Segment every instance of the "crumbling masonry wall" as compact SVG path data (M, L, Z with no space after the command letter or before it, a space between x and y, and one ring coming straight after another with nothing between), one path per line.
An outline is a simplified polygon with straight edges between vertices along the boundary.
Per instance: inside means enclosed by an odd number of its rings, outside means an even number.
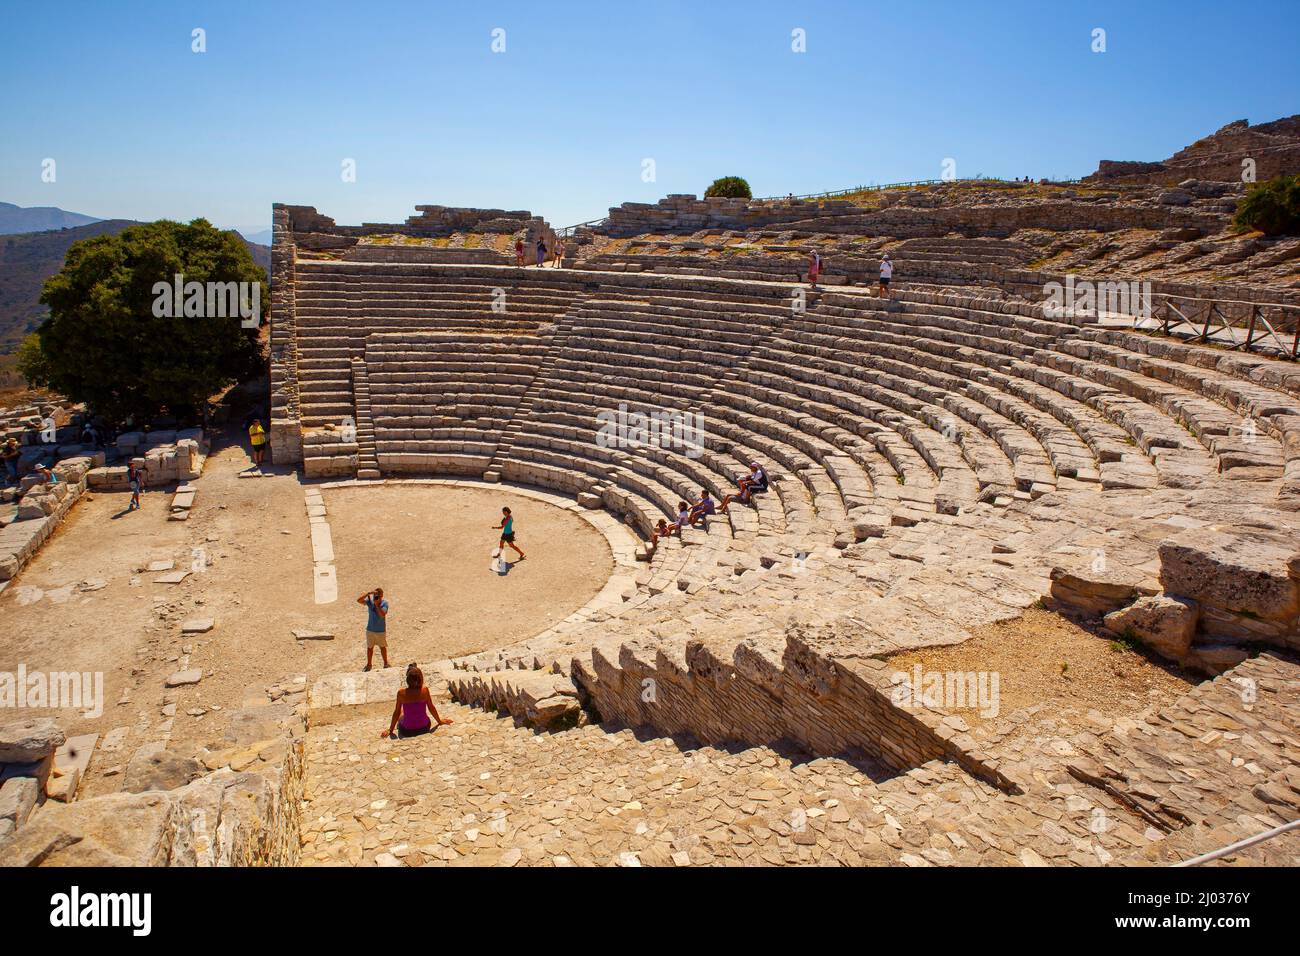
M270 355L270 401L268 437L273 462L280 464L299 463L303 458L298 392L295 286L296 247L293 238L288 207L277 203L273 208L273 234L271 288Z
M901 773L934 759L954 760L968 772L1006 791L1017 791L1017 786L999 771L996 762L980 750L961 719L924 706L913 706L909 686L894 683L895 667L871 658L836 658L822 652L798 633L790 633L781 659L750 641L735 647L730 660L698 642L686 645L685 660L671 660L662 648L623 644L615 663L595 647L590 664L574 659L570 675L602 719L634 727L650 727L664 734L688 734L705 743L736 742L760 746L787 739L820 756L862 751ZM906 707L893 702L900 691L908 698Z

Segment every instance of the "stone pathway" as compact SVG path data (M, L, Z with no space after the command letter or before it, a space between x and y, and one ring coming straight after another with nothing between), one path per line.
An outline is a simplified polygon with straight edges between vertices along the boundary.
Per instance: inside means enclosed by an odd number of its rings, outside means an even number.
M1296 664L1281 656L1265 655L1200 686L1146 720L1110 720L1094 712L1049 714L1040 706L1012 714L998 729L975 734L1024 790L1010 795L968 775L955 763L933 761L894 777L875 766L763 747L691 749L666 738L594 726L540 736L494 714L448 702L437 706L456 722L430 738L380 740L389 707L376 703L314 709L308 741L303 860L305 865L1012 865L1152 865L1187 860L1300 816L1300 773L1295 764ZM1294 865L1300 858L1300 831L1294 831L1216 863Z
M864 769L837 759L813 759L763 748L683 750L665 737L638 741L629 729L611 733L595 725L550 735L536 735L492 714L447 702L438 709L456 722L434 736L394 742L378 739L387 712L312 729L307 743L308 775L303 861L307 865L351 864L594 865L782 864L789 863L854 864L863 862L848 803L877 788Z

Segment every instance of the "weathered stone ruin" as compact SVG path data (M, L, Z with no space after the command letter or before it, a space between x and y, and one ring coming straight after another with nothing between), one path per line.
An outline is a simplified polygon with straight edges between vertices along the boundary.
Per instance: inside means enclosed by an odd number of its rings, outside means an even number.
M437 698L510 719L439 737L435 759L405 763L380 748L376 720L390 712L401 669L297 676L268 693L273 703L228 714L225 736L193 750L144 747L126 759L119 793L82 799L54 728L0 732L18 767L0 792L0 853L21 863L289 864L301 862L458 862L501 835L481 858L505 864L571 861L548 844L557 820L604 853L612 831L652 862L836 862L900 865L1142 865L1185 860L1300 815L1300 739L1300 370L1283 348L1148 331L1106 309L1049 309L1044 287L1077 271L1149 282L1156 297L1277 306L1295 302L1296 240L1241 240L1224 234L1241 186L1208 160L1170 184L1169 169L1111 167L1086 183L949 183L829 200L701 200L689 195L613 208L606 220L570 231L563 268L517 267L513 243L557 240L551 226L526 212L421 206L404 224L342 226L308 206L275 206L270 345L271 457L312 483L305 495L314 572L337 591L324 495L381 484L499 486L579 515L605 536L615 570L589 603L513 645L422 665ZM1030 612L1078 621L1100 641L1184 670L1187 691L1129 717L1035 706L971 718L972 706L931 699L895 657L966 646L974 632ZM176 488L172 514L187 513L207 448L200 433L124 434L113 451ZM726 806L708 844L650 845L640 802L620 794L641 778L681 814ZM62 463L64 493L25 481L25 523L52 519L77 488L122 488L122 468L85 456ZM654 543L654 527L705 491L720 499L756 461L767 471L769 490ZM482 781L474 807L419 808L382 787L446 787ZM699 434L609 431L637 415L641 424L698 416ZM776 810L810 775L820 802L795 821ZM508 753L511 782L489 794L484 754ZM810 289L803 271L811 249L827 257L831 273ZM889 298L873 290L884 252L898 269ZM204 677L185 657L167 687L186 688ZM1279 839L1247 859L1279 863L1295 846ZM1271 124L1216 137L1278 136L1288 130ZM380 841L398 819L422 839ZM303 813L304 777L315 775L310 814Z

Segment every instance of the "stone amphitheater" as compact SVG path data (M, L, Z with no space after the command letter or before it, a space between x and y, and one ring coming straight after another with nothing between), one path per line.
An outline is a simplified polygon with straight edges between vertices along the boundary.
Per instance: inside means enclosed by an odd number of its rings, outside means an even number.
M1107 200L1074 186L1017 198L992 187L959 198L956 186L865 201L669 199L617 208L604 221L564 233L565 260L542 268L514 264L515 239L556 245L557 231L529 212L422 207L405 223L341 227L309 206L275 206L270 344L272 460L296 472L307 493L318 603L338 597L326 514L336 496L403 487L503 489L579 516L608 541L614 570L595 597L567 618L483 652L422 663L454 725L414 741L379 740L400 670L298 674L201 759L206 774L176 790L133 796L131 825L155 833L146 853L113 836L114 859L156 863L657 865L818 863L856 865L1151 865L1193 860L1300 818L1300 367L1284 356L1145 332L1113 314L1045 311L1043 286L1079 264L1033 236L1089 228L1157 243L1120 273L1107 258L1097 274L1154 281L1155 294L1294 306L1295 240L1268 245L1268 267L1209 281L1219 248L1150 257L1224 230L1223 188L1183 184L1189 202L1162 200L1166 187L1108 187ZM1083 678L1092 707L1015 693L1022 676L997 643L1033 655L1035 634L1068 624L1098 649L1170 676L1172 689L1124 711L1108 705L1110 671ZM0 853L37 864L96 859L66 835L79 803L33 816ZM704 490L724 496L754 461L767 468L771 490L651 547L653 527ZM699 416L702 441L609 443L600 416L619 410L649 416ZM1218 856L1213 863L1296 864L1300 839L1293 829ZM1018 706L978 709L968 679L988 669ZM879 298L872 283L882 250L897 263L892 295ZM812 248L825 251L830 273L810 289L800 268Z

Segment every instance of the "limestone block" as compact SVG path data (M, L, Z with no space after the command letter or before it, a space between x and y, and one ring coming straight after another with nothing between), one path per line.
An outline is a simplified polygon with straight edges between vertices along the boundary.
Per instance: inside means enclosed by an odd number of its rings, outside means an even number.
M1253 528L1232 529L1216 526L1181 531L1159 545L1160 579L1166 592L1194 599L1202 604L1293 626L1300 612L1300 582L1290 576L1288 563L1295 550L1293 541L1284 535Z
M1176 660L1182 658L1189 650L1196 630L1198 610L1194 601L1170 595L1143 596L1129 606L1106 615L1104 620L1107 628L1120 635L1130 634L1162 655Z
M28 818L40 795L40 784L36 778L15 776L5 780L0 789L0 820L10 820L16 828L21 828Z
M19 764L40 761L52 755L66 740L65 734L57 726L52 718L29 717L0 724L0 764Z
M1129 567L1111 567L1105 570L1094 571L1090 568L1074 570L1058 566L1052 569L1050 591L1051 597L1063 604L1089 614L1104 615L1123 608L1139 596L1139 589L1144 586L1144 575Z
M56 504L56 500L50 496L40 495L27 495L20 501L15 514L16 521L24 521L43 518L52 513Z
M153 750L142 748L131 757L123 776L122 788L124 792L133 793L155 790L171 790L181 787L202 775L204 768L199 761L165 750Z

